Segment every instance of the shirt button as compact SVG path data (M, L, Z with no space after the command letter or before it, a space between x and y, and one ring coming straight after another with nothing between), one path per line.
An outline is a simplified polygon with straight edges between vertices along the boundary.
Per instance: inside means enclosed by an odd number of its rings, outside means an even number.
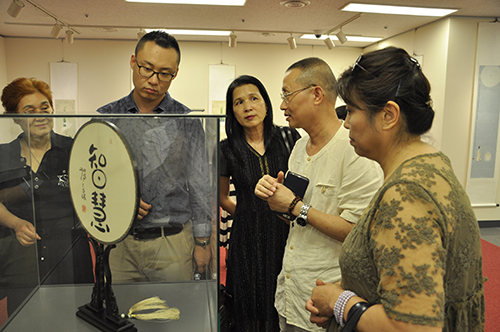
M43 261L44 259L44 257L40 257L40 260Z
M39 185L35 185L34 188L37 189L39 188Z
M325 193L326 189L325 187L322 187L321 191L323 192L321 193Z
M35 177L34 180L37 181L39 180L38 177Z
M311 161L311 157L309 157L308 156L307 161Z
M287 279L290 279L290 275L288 273L286 276Z
M290 250L293 250L295 248L292 246L291 245Z

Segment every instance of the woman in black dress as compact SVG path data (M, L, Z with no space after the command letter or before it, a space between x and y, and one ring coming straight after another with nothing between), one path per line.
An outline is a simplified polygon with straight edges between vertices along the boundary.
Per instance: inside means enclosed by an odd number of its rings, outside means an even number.
M268 208L268 204L254 195L254 188L260 178L266 174L276 177L279 171L288 169L288 159L291 147L300 136L296 130L288 128L281 128L274 125L271 101L263 85L257 78L245 75L237 78L230 84L226 97L226 130L227 138L221 142L220 204L222 208L234 217L229 243L229 251L227 265L227 290L233 296L236 331L279 331L278 315L274 307L274 298L276 287L276 279L282 267L282 262L289 226ZM229 197L229 188L230 178L232 178L236 193L237 203ZM288 136L281 134L288 131Z

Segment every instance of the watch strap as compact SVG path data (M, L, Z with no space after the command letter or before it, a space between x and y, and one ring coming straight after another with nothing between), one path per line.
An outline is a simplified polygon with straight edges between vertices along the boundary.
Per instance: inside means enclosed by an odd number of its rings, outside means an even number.
M195 239L195 245L201 246L205 248L210 244L210 238L206 239L208 240L201 241L196 238Z
M307 204L304 203L301 208L300 212L296 219L297 224L298 224L303 227L307 226L308 220L307 214L311 206Z

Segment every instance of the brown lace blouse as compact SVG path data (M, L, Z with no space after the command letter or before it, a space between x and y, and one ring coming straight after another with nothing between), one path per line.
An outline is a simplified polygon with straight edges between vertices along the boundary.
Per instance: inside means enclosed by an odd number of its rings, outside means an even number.
M449 160L442 152L422 155L407 160L394 172L377 193L361 218L344 242L340 259L342 274L342 288L353 291L370 303L382 304L389 318L414 324L443 327L443 331L463 332L484 331L485 316L481 245L478 224L466 193L454 174ZM334 318L328 331L341 331Z

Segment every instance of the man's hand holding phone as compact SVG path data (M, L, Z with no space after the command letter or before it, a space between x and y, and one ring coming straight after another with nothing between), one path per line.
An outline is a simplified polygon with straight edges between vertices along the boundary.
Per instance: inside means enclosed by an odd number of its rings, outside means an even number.
M288 171L285 177L283 172L279 172L277 178L266 175L260 179L255 189L255 194L260 198L267 201L271 210L275 211L281 217L287 220L291 220L294 218L288 214L288 208L290 204L296 196L303 197L307 188L309 181L307 178L292 172Z

